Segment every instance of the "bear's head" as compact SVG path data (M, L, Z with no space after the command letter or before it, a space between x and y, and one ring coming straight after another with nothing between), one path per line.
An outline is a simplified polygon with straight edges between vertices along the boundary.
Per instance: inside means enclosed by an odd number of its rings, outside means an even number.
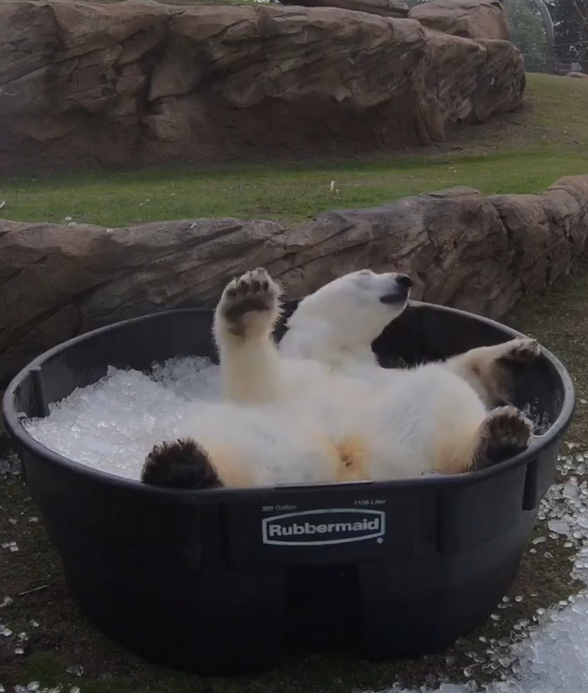
M281 350L287 356L310 358L330 361L336 353L353 352L356 358L359 350L371 349L371 344L391 321L403 312L408 302L412 281L408 275L396 273L377 273L367 269L362 269L337 278L303 299L288 321L288 331L282 341Z

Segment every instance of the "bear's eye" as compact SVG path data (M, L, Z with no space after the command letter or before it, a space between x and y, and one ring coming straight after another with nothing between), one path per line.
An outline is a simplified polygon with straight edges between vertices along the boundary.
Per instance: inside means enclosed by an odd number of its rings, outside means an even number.
M357 272L355 276L356 287L357 286L363 290L370 290L373 282L372 278L374 273L370 269L366 269Z

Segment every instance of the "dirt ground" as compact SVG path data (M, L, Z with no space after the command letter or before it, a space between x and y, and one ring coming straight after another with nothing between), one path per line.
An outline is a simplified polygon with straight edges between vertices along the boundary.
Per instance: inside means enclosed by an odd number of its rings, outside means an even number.
M463 670L475 663L475 655L484 648L483 640L507 638L519 619L532 619L538 607L548 607L577 590L570 577L570 551L549 538L542 522L536 527L535 536L546 537L546 541L536 548L530 543L511 593L510 606L500 612L500 622L492 621L442 654L409 661L370 664L346 657L316 655L286 659L278 669L264 675L239 679L200 679L151 666L109 641L84 620L69 597L62 577L59 560L49 542L37 509L30 499L21 477L6 473L0 477L0 545L15 541L18 551L0 547L0 683L10 692L14 686L38 682L46 686L64 685L64 692L79 686L82 693L142 693L146 691L188 693L271 693L350 693L355 690L380 689L399 681L408 686L419 686L442 678L457 682L467 680ZM534 336L561 358L572 374L577 388L578 410L567 440L582 443L588 430L588 363L585 346L588 342L588 266L583 266L571 277L555 286L546 296L526 301L505 321ZM4 437L1 458L8 453L9 443Z

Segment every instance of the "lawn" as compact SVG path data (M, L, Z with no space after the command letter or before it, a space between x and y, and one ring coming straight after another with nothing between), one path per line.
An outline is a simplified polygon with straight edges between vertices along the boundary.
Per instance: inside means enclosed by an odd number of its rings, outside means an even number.
M289 223L299 223L333 207L369 206L428 191L460 185L475 187L486 194L539 193L561 176L588 173L588 80L530 74L524 105L518 112L502 116L482 125L462 128L453 134L449 141L438 146L393 156L305 164L296 166L280 164L199 166L136 172L63 175L0 179L0 202L5 201L0 217L13 220L92 223L111 227L158 220L221 216L276 219ZM335 181L335 190L331 191L331 181Z

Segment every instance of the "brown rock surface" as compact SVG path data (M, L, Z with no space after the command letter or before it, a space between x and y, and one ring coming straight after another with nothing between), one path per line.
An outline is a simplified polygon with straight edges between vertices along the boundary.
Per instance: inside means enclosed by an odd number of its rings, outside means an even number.
M369 13L387 17L407 17L409 13L409 8L404 0L281 0L281 4L308 7L333 7L350 10Z
M433 1L417 5L410 10L409 17L417 20L428 28L457 36L473 39L509 40L510 32L506 10L500 0L431 0Z
M112 230L88 225L68 226L0 221L0 385L38 353L61 341L101 325L163 309L199 304L214 305L229 278L247 269L264 266L284 283L288 295L296 298L349 271L368 266L378 270L393 268L410 273L415 281L414 298L454 306L499 319L523 296L541 292L567 271L582 253L588 233L588 176L563 178L542 195L513 195L485 197L475 190L461 188L408 198L371 209L330 211L301 228L287 230L276 222L228 219L162 222Z
M519 106L525 86L523 61L518 51L505 41L475 41L427 30L415 20L390 18L342 9L261 6L172 6L136 0L112 4L85 4L58 0L40 3L6 0L0 3L0 173L83 168L117 167L269 157L294 158L328 153L349 154L425 144L444 139L447 128L457 123L474 122Z

